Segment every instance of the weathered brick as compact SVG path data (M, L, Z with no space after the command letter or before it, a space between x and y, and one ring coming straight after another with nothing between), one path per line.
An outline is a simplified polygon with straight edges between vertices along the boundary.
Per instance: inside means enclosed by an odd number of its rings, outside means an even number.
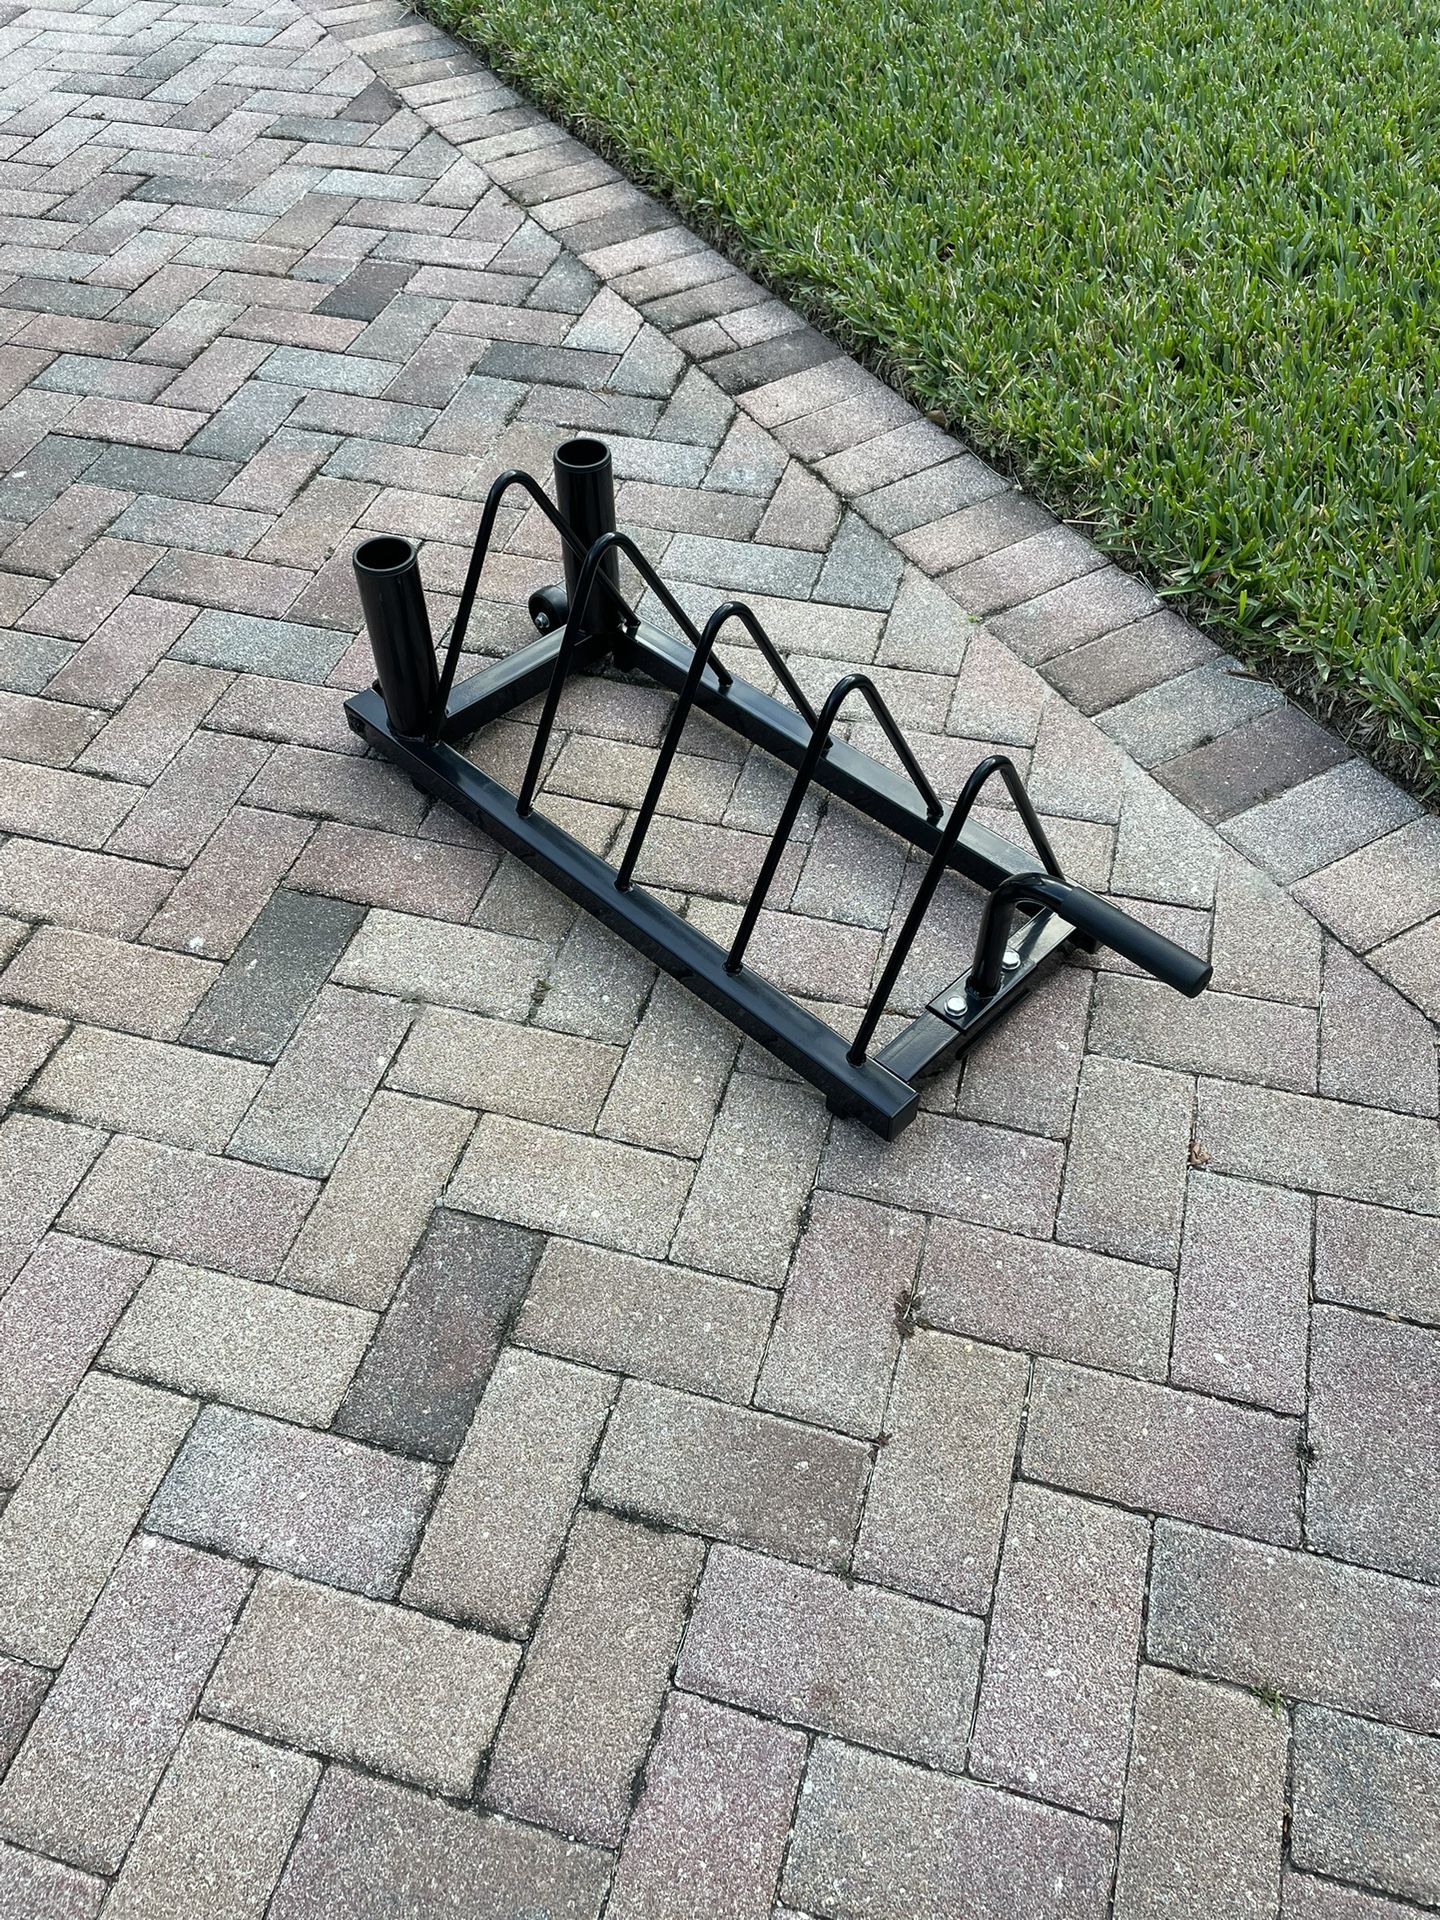
M814 1564L835 1567L844 1563L852 1546L871 1455L869 1447L815 1428L634 1381L625 1382L589 1483L592 1496L607 1506Z
M669 978L658 980L613 1082L600 1117L600 1130L612 1137L682 1155L699 1155L705 1146L736 1052L736 1038L730 1025Z
M1430 1018L1440 1022L1440 915L1372 952L1371 964Z
M184 1037L192 1044L267 1063L276 1061L361 922L360 908L280 888L272 896L187 1025Z
M1379 1895L1373 1895L1331 1880L1306 1875L1287 1869L1282 1880L1284 1920L1412 1920L1415 1909L1407 1903L1403 1905Z
M818 1177L824 1187L918 1210L932 1210L1019 1233L1047 1235L1052 1229L1064 1150L1056 1143L921 1112L899 1140L887 1144L854 1123L836 1124Z
M9 1835L92 1870L113 1874L129 1846L155 1787L168 1764L251 1583L250 1571L207 1554L142 1536L134 1542L106 1586L0 1788L0 1825Z
M13 999L74 1019L83 1019L160 1039L175 1040L216 977L216 964L187 955L166 953L102 935L42 926L0 977L0 989Z
M668 1250L692 1176L691 1164L659 1154L487 1114L482 1116L449 1190L448 1204L461 1210L481 1212L539 1230L586 1237L621 1250L662 1257Z
M272 1279L316 1194L315 1182L120 1135L112 1140L64 1214L65 1228L102 1236L127 1246L256 1279Z
M1203 1073L1312 1093L1316 1086L1317 1030L1315 1015L1308 1009L1255 998L1211 991L1187 1001L1159 982L1109 974L1098 981L1088 1044L1094 1052L1188 1073Z
M37 1854L0 1842L0 1911L19 1920L94 1920L108 1889L104 1879L85 1874Z
M654 1382L745 1403L751 1396L771 1326L773 1305L770 1295L741 1283L718 1279L680 1267L556 1238L549 1241L515 1323L513 1338L526 1345Z
M1195 1138L1211 1169L1276 1184L1430 1214L1440 1211L1440 1134L1431 1121L1351 1104L1202 1079L1199 1084Z
M1435 1029L1426 1015L1380 981L1370 969L1334 942L1328 943L1320 1019L1319 1093L1339 1099L1368 1102L1397 1111L1435 1117L1439 1103Z
M1286 1550L1163 1520L1157 1522L1146 1643L1151 1659L1261 1690L1365 1714L1426 1732L1440 1732L1440 1703L1430 1679L1440 1660L1440 1614L1431 1588L1307 1553ZM1305 1632L1296 1634L1295 1621L1304 1620Z
M134 808L108 845L111 852L185 867L206 845L264 764L270 750L264 743L202 730L196 732Z
M659 1737L647 1768L645 1786L628 1830L608 1911L619 1920L681 1920L697 1912L766 1913L774 1896L805 1758L803 1737L715 1704L676 1693L668 1701Z
M1149 1382L1043 1360L1036 1365L1023 1457L1026 1472L1035 1478L1125 1505L1289 1544L1300 1541L1299 1423L1269 1413Z
M744 1280L778 1287L793 1249L799 1214L813 1182L827 1121L808 1091L780 1081L766 1081L738 1072L730 1083L695 1180L676 1240L677 1258ZM765 1152L755 1151L762 1139Z
M1174 1382L1299 1415L1305 1411L1313 1206L1307 1197L1199 1171L1190 1175L1181 1257L1171 1372ZM1253 1279L1263 1271L1266 1285L1257 1290Z
M323 1426L331 1419L374 1331L375 1316L283 1288L162 1261L151 1270L105 1347L106 1367L207 1399L305 1424Z
M905 866L905 850L863 816L832 805L818 826L791 902L793 911L883 930L890 925Z
M264 1571L207 1687L202 1706L207 1715L292 1746L304 1747L457 1797L469 1796L479 1761L494 1732L516 1666L517 1650L503 1642L402 1608Z
M0 1485L15 1485L67 1402L146 1271L146 1262L139 1256L55 1233L44 1240L0 1300L0 1458Z
M1114 1836L1097 1821L833 1741L820 1741L814 1750L782 1881L783 1896L795 1906L821 1911L863 1913L877 1920L962 1920L1099 1920L1107 1913L1114 1858Z
M30 1089L30 1102L91 1126L219 1152L250 1105L264 1077L264 1069L202 1051L93 1027L75 1026Z
M536 942L470 928L464 929L380 910L371 911L334 972L336 981L404 998L434 1002L511 1019L522 1018L529 1009L535 984L545 971L546 949Z
M630 1040L655 979L654 965L589 916L581 915L564 941L559 954L537 986L534 1024L620 1045Z
M1342 1714L1303 1707L1296 1714L1293 1855L1296 1864L1430 1904L1440 1901L1440 1741Z
M1287 884L1330 864L1415 818L1418 803L1364 761L1352 759L1230 819L1225 825L1225 837L1278 880Z
M1105 566L1017 605L991 619L990 627L1020 658L1034 664L1132 624L1158 609L1159 602L1145 583L1113 566Z
M335 754L360 755L362 743L350 731L335 689L247 672L235 675L208 717L208 724L213 728L272 741L311 747Z
M1435 1227L1432 1219L1356 1203L1322 1198L1317 1202L1314 1283L1315 1297L1440 1325L1440 1265L1432 1257Z
M468 921L498 865L498 855L488 846L438 844L324 820L294 870L290 883L299 888L437 920Z
M0 1285L9 1285L95 1160L102 1138L93 1131L30 1114L16 1112L0 1122L0 1189L7 1197L5 1209L0 1212Z
M971 1767L981 1775L1106 1818L1119 1816L1123 1792L1148 1549L1148 1530L1141 1521L1100 1506L1029 1487L1018 1487L1014 1496L999 1578L976 1725Z
M320 993L265 1082L258 1098L230 1140L229 1152L262 1164L319 1177L330 1173L369 1103L409 1025L412 1011L398 1001L327 985Z
M194 1416L194 1403L98 1374L84 1380L0 1516L0 1554L8 1573L0 1593L0 1644L38 1665L60 1665Z
M26 1088L68 1030L64 1021L0 1004L0 1106L9 1107L21 1091ZM11 923L17 943L29 933L17 923ZM0 952L5 950L6 941L0 938Z
M388 1920L408 1909L433 1914L469 1912L477 1920L507 1920L528 1910L569 1920L597 1920L609 1884L610 1856L593 1849L568 1843L540 1829L450 1806L412 1790L333 1766L326 1771L269 1911L273 1920L325 1920L342 1913L350 1920Z
M1100 1252L1157 1266L1173 1266L1178 1256L1192 1120L1192 1092L1188 1079L1153 1067L1091 1057L1084 1064L1056 1231L1059 1238Z
M1433 814L1424 814L1304 879L1295 889L1296 896L1333 932L1357 951L1367 951L1440 910L1440 828Z
M1143 1665L1140 1671L1115 1908L1116 1920L1180 1920L1201 1912L1247 1920L1275 1920L1279 1904L1282 1827L1285 1811L1288 1728L1280 1712L1245 1694Z
M890 1435L875 1464L853 1563L855 1573L976 1614L988 1610L1008 1498L1028 1374L1025 1358L934 1333L916 1332L906 1343L892 1398Z
M175 885L175 874L169 869L79 849L15 837L0 850L0 905L28 919L48 921L90 932L126 938L138 935Z
M86 550L26 613L26 623L38 632L78 640L86 640L162 556L158 548L102 537Z
M913 1286L922 1238L922 1223L916 1216L828 1194L817 1195L790 1270L756 1396L760 1406L873 1439L881 1431L908 1296Z
M776 1718L956 1771L963 1768L978 1676L982 1634L980 1624L938 1607L735 1549L716 1546L710 1555L677 1667L677 1684Z
M1168 610L1150 613L1108 634L1066 651L1046 668L1051 681L1071 704L1087 715L1099 714L1196 668L1216 662L1220 651L1193 627Z
M81 753L105 720L103 714L53 699L35 698L7 691L0 692L0 728L10 757L56 767L69 767Z
M579 1037L438 1008L426 1008L387 1078L392 1087L526 1120L563 1125L593 1127L620 1060L615 1050Z
M1024 1021L1002 1023L966 1061L956 1109L964 1117L1061 1139L1069 1132L1091 1016L1092 976L1076 969L1060 968L1028 996Z
M245 1920L262 1909L278 1877L321 1773L312 1758L271 1746L203 1721L190 1727L141 1824L108 1904L119 1920Z
M1213 903L1223 843L1196 821L1193 815L1144 772L1127 764L1122 776L1121 815L1111 879L1114 892L1135 898L1206 909Z
M472 1124L472 1115L461 1109L381 1091L372 1100L285 1264L286 1283L377 1310L386 1304L444 1186Z
M251 1413L207 1406L201 1413L151 1505L146 1523L157 1532L379 1598L395 1594L434 1496L434 1470L333 1435L317 1433Z
M610 1377L539 1356L510 1350L497 1365L423 1541L406 1588L406 1599L434 1611L519 1636L528 1631L554 1568L615 1391Z
M51 1674L43 1670L0 1655L0 1777L18 1751L51 1682Z
M1313 1453L1307 1480L1306 1535L1315 1549L1430 1582L1440 1577L1440 1494L1434 1475L1415 1470L1415 1436L1435 1432L1440 1424L1440 1334L1332 1307L1315 1309L1310 1361L1311 1406L1307 1435Z
M1055 531L1055 521L1037 503L1021 496L1016 490L1007 488L899 535L896 543L900 550L930 575L969 564L1006 549L1035 534Z
M167 658L159 662L120 710L109 719L83 756L82 771L149 784L158 778L213 705L226 685L225 675Z
M617 1844L629 1816L633 1787L657 1722L703 1550L699 1540L643 1527L587 1510L577 1520L499 1738L484 1789L485 1804L603 1844Z
M1157 777L1201 818L1211 822L1223 820L1340 765L1351 756L1339 739L1293 706L1282 702L1211 740L1185 751L1157 768Z
M1115 1260L1080 1248L999 1233L962 1223L935 1220L927 1238L917 1309L923 1323L1002 1345L1149 1378L1164 1378L1169 1356L1174 1283L1168 1271Z
M288 816L238 806L222 823L146 929L146 943L224 959L230 957L304 845L310 831L308 824Z
M425 812L426 802L398 769L378 759L362 759L297 745L276 747L246 795L251 805L343 822L362 827L402 834L414 832ZM338 658L343 638L328 632L325 637ZM287 667L277 662L272 671L285 678ZM255 661L250 667L265 670L264 661ZM328 675L332 661L322 671ZM225 616L234 622L241 616Z

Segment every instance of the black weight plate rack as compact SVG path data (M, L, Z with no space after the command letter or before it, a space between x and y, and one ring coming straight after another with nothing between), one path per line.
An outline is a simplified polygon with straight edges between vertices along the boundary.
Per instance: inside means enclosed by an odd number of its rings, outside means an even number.
M917 1082L950 1063L1018 1005L1063 950L1107 947L1188 997L1201 993L1211 974L1204 961L1064 876L1014 763L999 753L979 762L948 809L936 793L873 681L862 672L844 675L817 709L807 698L751 607L728 600L697 627L633 540L616 528L611 457L602 441L569 440L555 452L555 503L532 476L516 469L499 475L488 492L442 667L436 661L414 542L394 536L372 536L355 549L354 566L377 669L376 685L346 702L349 724L423 789L443 799L820 1090L832 1108L893 1139L917 1112ZM748 946L807 793L818 785L929 856L910 905L886 956L853 1038L847 1039L744 963ZM728 948L711 939L633 878L689 716L697 707L795 771L757 878ZM609 667L645 675L676 696L645 795L614 867L539 812L535 803L562 694L570 675ZM502 501L515 492L528 496L556 528L566 586L541 589L529 601L539 638L456 686L455 674ZM964 876L987 893L970 965L885 1044L872 1050L875 1034L940 881L948 870ZM516 793L478 769L454 744L538 697L542 708L525 772ZM715 649L724 628L735 624L747 633L787 698L779 699L730 672ZM866 704L900 763L898 771L858 749L834 731L844 705ZM1017 846L972 817L976 801L992 779L1004 782L1029 843ZM620 592L622 554L678 629L679 638L641 621Z

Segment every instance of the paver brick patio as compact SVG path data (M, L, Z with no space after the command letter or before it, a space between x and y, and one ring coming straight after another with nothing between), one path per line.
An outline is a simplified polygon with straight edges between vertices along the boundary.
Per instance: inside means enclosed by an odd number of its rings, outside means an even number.
M5 1920L1359 1920L1440 1912L1440 1079L1440 837L1433 817L723 258L398 0L14 0L0 11L0 1540L0 1915ZM1064 967L884 1147L364 746L342 708L373 676L347 556L368 532L419 534L436 630L453 615L481 499L507 465L536 470L575 428L611 439L621 511L695 619L744 591L812 696L848 669L872 673L945 792L997 747L1015 758L1069 867L1214 963L1212 991L1184 1004L1108 953ZM808 803L756 934L756 964L842 1026L854 1018L918 879L916 863L838 804ZM733 932L784 791L774 766L698 718L671 773L640 877L719 938ZM602 853L634 818L670 699L614 676L566 692L540 805ZM465 671L527 638L524 599L559 568L537 513L503 511ZM910 1011L964 968L977 901L948 885L895 996ZM513 785L533 737L525 711L473 742L477 763Z

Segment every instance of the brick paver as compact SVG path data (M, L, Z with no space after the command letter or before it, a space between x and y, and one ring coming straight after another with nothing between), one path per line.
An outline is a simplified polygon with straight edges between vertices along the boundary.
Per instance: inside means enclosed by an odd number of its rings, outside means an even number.
M88 0L53 10L16 3L0 13L0 1513L0 1914L12 1920L519 1920L1391 1920L1440 1909L1440 1080L1440 839L1434 818L716 253L399 0ZM743 591L814 696L847 669L872 672L947 794L997 745L1019 763L1065 861L1215 963L1212 991L1182 1003L1107 954L1065 966L883 1147L357 740L342 701L373 678L347 556L367 532L420 535L437 631L452 615L485 488L580 428L611 438L621 509L695 618ZM752 953L788 989L851 1022L916 877L889 837L812 802L777 877ZM698 718L673 769L640 874L723 938L756 873L785 785L772 765ZM643 795L669 696L611 677L567 693L541 805L593 848L611 848ZM548 528L507 510L471 628L474 666L526 639L525 597L559 572ZM978 903L948 886L896 995L905 1011L965 970ZM477 738L476 763L513 785L529 750L529 715Z

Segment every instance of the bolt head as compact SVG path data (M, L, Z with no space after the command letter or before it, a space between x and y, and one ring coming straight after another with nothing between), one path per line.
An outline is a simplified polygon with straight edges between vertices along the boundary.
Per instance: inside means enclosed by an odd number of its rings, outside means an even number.
M1003 957L1003 965L1006 970L1013 970L1019 967L1021 963L1021 954L1016 948L1006 948Z
M957 996L953 996L945 1002L945 1010L947 1014L958 1017L963 1017L967 1010L965 998Z

